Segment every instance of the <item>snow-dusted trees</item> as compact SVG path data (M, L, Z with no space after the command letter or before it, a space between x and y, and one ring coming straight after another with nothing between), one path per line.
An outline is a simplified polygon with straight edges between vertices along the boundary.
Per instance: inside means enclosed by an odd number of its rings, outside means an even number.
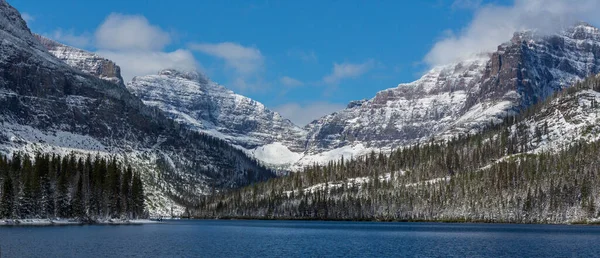
M516 117L506 118L503 124L490 126L484 133L459 137L447 142L429 142L399 149L388 155L369 154L361 157L308 167L303 171L248 187L200 199L193 212L197 217L213 217L364 220L431 220L556 223L593 221L600 216L600 142L570 141L560 151L544 152L534 146L549 140L550 128L547 121L540 122L545 114L553 114L556 109L580 108L579 94L585 94L589 90L600 90L600 79L593 77L557 94L549 100L539 103ZM596 102L592 103L582 108L595 108ZM592 127L587 133L597 133Z
M17 153L10 160L0 156L0 218L78 218L84 220L97 217L126 218L131 218L144 216L144 196L143 187L139 174L133 172L131 167L124 168L115 159L107 160L99 157L83 159L76 159L74 155L62 157L54 155L37 155L31 160L28 156Z
M513 222L562 222L585 221L599 216L600 174L600 143L578 143L560 153L518 154L501 156L496 140L478 144L477 139L471 138L444 145L415 146L397 151L382 159L370 156L334 163L324 166L314 166L294 174L226 193L201 199L193 214L199 217L270 218L293 219L386 220L431 220Z

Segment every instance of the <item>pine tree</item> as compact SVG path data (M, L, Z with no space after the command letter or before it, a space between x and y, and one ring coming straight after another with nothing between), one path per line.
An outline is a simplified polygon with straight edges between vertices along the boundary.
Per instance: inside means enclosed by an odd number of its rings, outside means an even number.
M85 206L84 197L83 176L81 173L77 178L77 180L75 192L72 201L71 200L72 206L71 204L72 210L72 215L73 217L82 219L86 217L87 217Z
M56 207L57 211L57 215L62 218L68 218L72 215L71 212L69 192L69 180L68 161L67 157L62 158L62 162L56 162L59 167L58 171L57 194ZM59 161L60 161L60 157L58 157Z
M116 159L113 158L108 166L107 173L106 187L107 191L107 196L109 196L108 202L108 207L110 216L114 218L118 217L121 213L121 206L120 189L121 185L120 180L120 170L117 163Z
M19 194L20 197L18 202L19 206L18 210L20 218L34 218L38 213L39 203L38 205L39 179L33 169L31 161L26 155L23 159L22 173L23 177L23 181L22 193Z
M133 177L132 188L133 206L132 211L133 209L133 217L138 218L143 216L144 214L144 194L143 185L140 177L138 173L135 173Z
M128 166L124 174L122 179L121 192L121 210L127 217L131 217L133 213L132 206L133 208L133 201L131 187L131 183L133 179L133 174L131 166Z
M0 218L13 218L14 216L13 210L15 205L14 190L13 182L11 178L7 173L5 176L2 190L3 190L1 199L0 200Z

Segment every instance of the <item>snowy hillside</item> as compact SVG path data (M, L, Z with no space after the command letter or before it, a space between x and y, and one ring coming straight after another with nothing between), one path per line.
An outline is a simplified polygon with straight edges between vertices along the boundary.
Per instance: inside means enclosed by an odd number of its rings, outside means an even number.
M249 149L277 142L289 147L293 151L301 151L305 132L290 121L282 117L277 113L268 109L262 104L249 98L236 94L220 85L209 80L196 72L181 72L174 70L163 70L156 75L152 75L136 77L126 85L130 91L141 98L148 105L158 107L165 111L177 121L190 126L199 131L226 139L236 145Z
M600 87L595 90L585 88L564 92L543 104L540 108L528 115L522 122L512 126L510 129L511 134L516 134L520 131L525 131L529 136L527 139L527 147L530 153L553 152L566 148L577 142L595 142L600 140L600 104Z

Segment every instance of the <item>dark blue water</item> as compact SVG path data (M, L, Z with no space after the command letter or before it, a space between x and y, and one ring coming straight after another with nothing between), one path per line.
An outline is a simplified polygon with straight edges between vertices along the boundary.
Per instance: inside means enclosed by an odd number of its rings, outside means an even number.
M271 221L174 221L161 224L134 226L75 226L53 227L0 227L0 242L2 258L9 257L450 257L600 257L600 227L583 226L479 224L402 223L338 222Z

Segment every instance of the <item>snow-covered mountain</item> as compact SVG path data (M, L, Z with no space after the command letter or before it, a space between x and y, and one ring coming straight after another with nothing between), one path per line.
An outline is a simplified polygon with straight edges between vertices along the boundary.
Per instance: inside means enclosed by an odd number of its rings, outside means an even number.
M477 132L546 98L552 94L592 74L600 72L600 32L589 24L581 23L553 35L542 35L532 31L518 32L506 43L499 46L495 52L476 55L456 63L435 67L418 80L379 92L372 99L351 102L346 109L323 117L306 126L303 131L278 115L274 115L257 102L235 94L201 76L182 77L181 73L169 70L156 75L140 77L128 84L128 88L143 99L145 103L162 109L178 120L199 130L228 140L235 144L243 147L260 160L293 169L308 165L346 157L362 155L372 151L389 151L396 148L433 139L446 139L462 134Z
M234 187L273 177L272 172L259 165L245 154L224 141L183 128L169 118L159 109L147 106L124 87L113 80L120 77L117 66L104 59L62 46L62 50L48 52L48 42L42 43L31 32L17 10L4 0L0 0L0 153L7 155L18 151L27 153L44 152L63 154L113 156L134 166L141 173L146 187L149 210L155 213L169 213L173 203L181 203L193 200L215 187L220 188ZM52 54L63 53L66 58L60 59ZM82 62L69 62L74 57Z
M434 68L417 81L405 84L401 84L396 88L385 90L377 93L375 97L369 100L360 102L353 102L345 109L339 112L328 115L306 126L309 132L307 147L308 153L316 153L349 146L361 144L368 148L392 148L412 143L419 139L428 138L446 129L456 122L456 118L463 114L463 106L471 92L477 88L485 70L488 56L484 55L458 63Z
M346 109L324 117L308 125L307 153L321 153L354 146L361 146L358 155L372 150L387 150L421 141L427 141L435 137L444 138L479 131L491 123L497 123L509 114L513 114L546 98L555 92L600 71L600 31L589 24L581 23L553 35L543 35L530 31L516 33L510 41L499 46L496 52L481 55L456 63L434 68L417 81L379 92L374 98L358 104L354 103Z
M171 118L191 129L228 141L269 166L293 170L315 163L322 163L343 157L358 156L373 151L389 151L399 147L435 139L447 139L462 134L478 132L534 104L588 76L600 72L600 31L587 23L581 23L552 35L544 35L531 31L519 32L493 52L480 54L455 63L434 67L418 80L379 92L371 99L351 102L346 109L323 117L301 129L255 100L239 95L195 72L185 72L167 69L155 75L139 76L127 84L127 88L147 105L159 108ZM44 44L52 53L72 66L100 78L112 78L114 63L86 51L75 49L43 39Z
M73 67L97 77L120 85L124 85L124 82L121 76L120 67L116 65L113 61L103 58L93 53L65 45L49 39L37 34L33 34L49 52L61 60Z
M239 95L212 81L197 72L184 72L168 69L153 75L135 77L127 86L130 91L143 100L146 105L157 107L169 114L174 120L195 130L224 139L235 145L244 149L267 164L274 165L288 164L295 161L299 153L303 152L306 132L276 112L269 110L262 104L249 98Z

